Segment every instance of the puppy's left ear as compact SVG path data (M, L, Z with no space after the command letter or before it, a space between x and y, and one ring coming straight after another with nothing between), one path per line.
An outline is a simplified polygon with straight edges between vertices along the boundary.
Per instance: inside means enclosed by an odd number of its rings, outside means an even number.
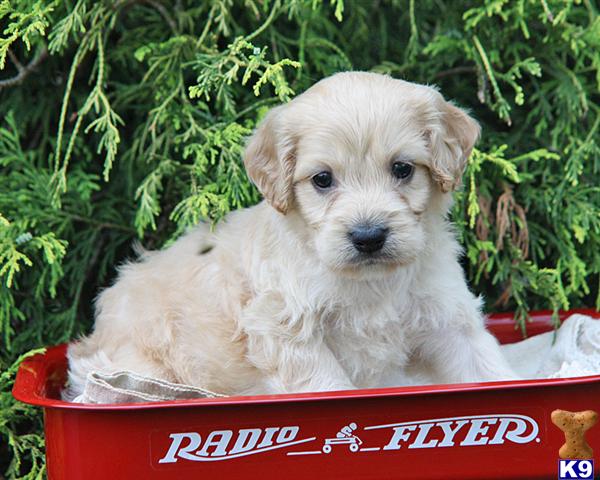
M455 189L460 186L463 172L467 161L480 134L480 125L463 110L446 101L438 93L438 110L434 124L426 130L432 154L431 172L434 179L440 186L441 190L445 193Z
M285 117L290 105L282 105L271 110L261 122L256 130L247 143L243 158L245 166L249 176L268 203L280 212L286 214L293 200L293 175L295 167L295 139L286 126Z

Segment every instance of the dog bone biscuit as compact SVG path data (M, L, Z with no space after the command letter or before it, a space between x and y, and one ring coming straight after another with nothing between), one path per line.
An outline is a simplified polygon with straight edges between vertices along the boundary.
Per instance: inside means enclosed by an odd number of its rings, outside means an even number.
M559 455L561 459L593 459L593 450L586 441L585 436L586 431L596 424L598 417L598 413L594 411L590 410L579 412L571 412L563 410L554 410L551 415L551 420L565 435L565 443L559 448Z

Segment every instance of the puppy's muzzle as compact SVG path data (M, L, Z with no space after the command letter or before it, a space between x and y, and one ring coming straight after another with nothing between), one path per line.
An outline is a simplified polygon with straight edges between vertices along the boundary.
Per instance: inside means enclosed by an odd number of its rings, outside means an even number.
M367 254L372 254L382 249L386 241L389 229L381 225L360 224L353 228L348 234L353 245L359 252Z

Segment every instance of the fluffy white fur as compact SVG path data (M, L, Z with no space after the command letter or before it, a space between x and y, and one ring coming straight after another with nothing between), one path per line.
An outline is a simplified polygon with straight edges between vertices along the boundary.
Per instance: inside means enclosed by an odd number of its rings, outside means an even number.
M212 233L202 225L164 251L145 253L138 263L123 265L117 282L99 295L94 333L69 346L70 396L81 394L88 371L123 369L228 394L277 393L361 388L402 384L407 373L418 373L427 381L444 383L509 379L515 377L500 353L496 340L484 329L479 300L469 291L457 258L461 252L446 218L452 191L459 183L465 162L478 136L480 127L465 112L445 101L435 89L369 73L349 72L323 79L293 101L270 111L249 141L244 159L249 175L267 199L257 206L230 214ZM375 255L359 255L347 234L358 222L380 222L390 230L382 251ZM416 165L411 179L399 180L391 174L391 164L398 160ZM311 177L322 171L331 171L335 182L327 191L316 189Z

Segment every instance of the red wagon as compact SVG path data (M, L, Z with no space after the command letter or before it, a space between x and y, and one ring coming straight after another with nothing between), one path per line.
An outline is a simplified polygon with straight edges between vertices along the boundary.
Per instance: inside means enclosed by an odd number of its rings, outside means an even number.
M20 368L12 393L18 400L44 408L48 475L50 479L174 479L183 478L254 479L380 479L384 478L441 479L557 478L558 449L564 442L564 435L549 419L554 409L577 411L590 409L600 411L600 375L576 378L390 388L321 393L204 399L140 404L96 405L72 404L60 400L60 390L66 378L65 346L59 346L27 359ZM497 315L489 318L489 327L503 344L521 340L510 315ZM534 313L528 329L531 336L552 329L549 312ZM587 433L588 443L600 453L600 424ZM351 424L352 436L338 433ZM579 312L600 318L599 313Z

